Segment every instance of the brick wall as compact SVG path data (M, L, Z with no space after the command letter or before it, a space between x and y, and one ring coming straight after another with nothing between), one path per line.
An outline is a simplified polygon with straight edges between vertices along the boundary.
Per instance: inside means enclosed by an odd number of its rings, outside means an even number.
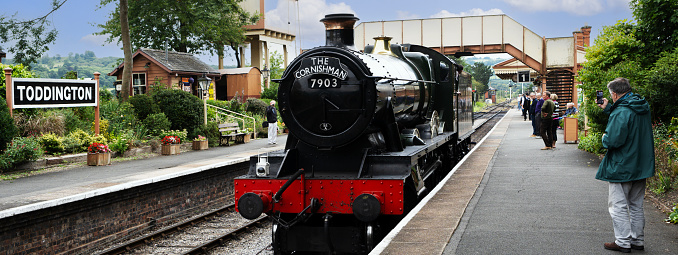
M249 161L234 165L205 171L160 182L144 185L113 193L101 195L87 199L13 216L0 221L0 254L52 254L85 252L114 239L119 238L136 229L147 226L150 220L165 221L182 214L185 210L232 203L231 195L233 188L232 178L247 173Z

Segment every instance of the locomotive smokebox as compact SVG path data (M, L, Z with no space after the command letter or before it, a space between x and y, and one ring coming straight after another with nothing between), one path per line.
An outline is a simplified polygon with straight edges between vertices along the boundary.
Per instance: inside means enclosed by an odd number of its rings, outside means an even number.
M353 27L356 21L360 20L352 14L345 14L329 14L319 21L323 22L326 28L326 46L342 47L347 48L354 48L354 31Z

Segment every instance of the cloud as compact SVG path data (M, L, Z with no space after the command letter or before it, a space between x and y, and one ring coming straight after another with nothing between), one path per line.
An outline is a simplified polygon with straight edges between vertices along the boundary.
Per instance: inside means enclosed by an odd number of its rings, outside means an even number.
M106 35L100 35L88 34L80 39L80 41L85 43L92 44L98 46L102 46L110 44L106 42L106 39L110 36Z
M356 12L348 5L342 2L337 4L329 4L324 0L305 0L299 10L299 25L297 25L297 16L295 4L299 2L284 0L279 0L276 8L265 13L266 26L273 29L291 33L301 37L304 42L313 42L317 45L324 44L325 34L324 26L320 21L326 14L335 13L350 13L355 15ZM306 49L310 45L301 45ZM301 33L297 32L301 26Z
M628 8L630 0L502 0L510 5L523 10L530 11L568 12L569 13L582 16L591 16L599 13L611 8Z
M430 18L434 18L455 17L473 16L492 15L496 15L505 13L501 10L496 8L485 11L479 8L473 8L467 12L455 13L450 13L450 12L446 10L442 10L439 12L430 16Z
M402 20L419 19L420 19L420 17L419 15L410 13L406 11L398 11L396 12L397 16L397 19Z

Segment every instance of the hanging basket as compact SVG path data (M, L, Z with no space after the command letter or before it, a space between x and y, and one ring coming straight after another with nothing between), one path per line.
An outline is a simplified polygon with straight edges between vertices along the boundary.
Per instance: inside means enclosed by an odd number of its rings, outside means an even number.
M87 154L87 165L90 166L96 166L109 165L111 162L111 153L89 153L91 154Z

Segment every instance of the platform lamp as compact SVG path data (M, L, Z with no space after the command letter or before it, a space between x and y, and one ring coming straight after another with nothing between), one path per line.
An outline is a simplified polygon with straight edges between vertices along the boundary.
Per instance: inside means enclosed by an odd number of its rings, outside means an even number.
M269 88L269 84L268 79L270 75L270 69L268 69L267 65L265 65L263 71L262 69L262 73L264 80L264 86L265 88Z
M201 96L203 100L204 106L204 124L207 124L207 111L206 102L205 91L208 91L209 87L211 83L212 79L206 76L206 73L203 73L202 77L198 78L198 85L200 86L201 92Z

